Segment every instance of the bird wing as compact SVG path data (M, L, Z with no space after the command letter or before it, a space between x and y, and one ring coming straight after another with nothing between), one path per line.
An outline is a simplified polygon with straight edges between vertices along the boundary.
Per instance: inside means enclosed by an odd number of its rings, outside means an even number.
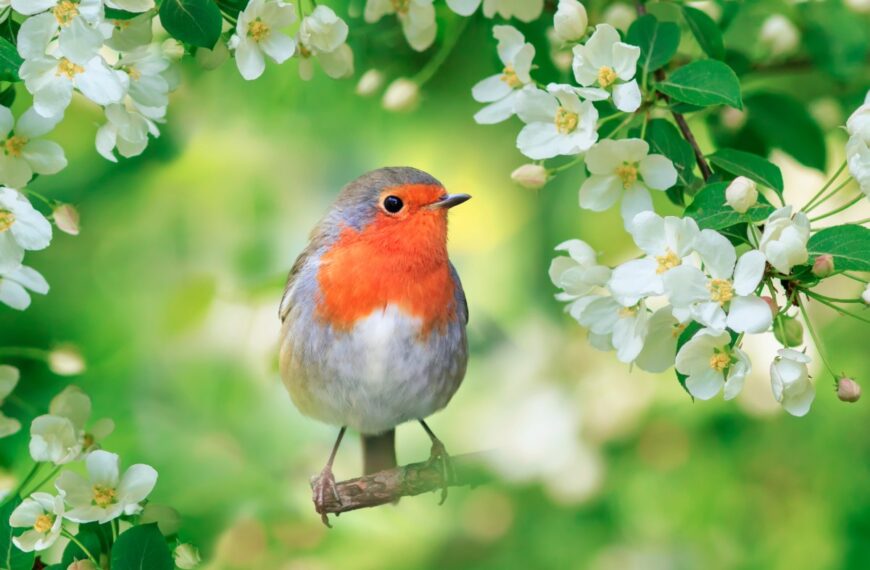
M466 297L458 273L452 263L449 263L450 272L455 284L455 299L459 308L460 306L460 313L463 318L465 323L467 324L469 320L469 311Z

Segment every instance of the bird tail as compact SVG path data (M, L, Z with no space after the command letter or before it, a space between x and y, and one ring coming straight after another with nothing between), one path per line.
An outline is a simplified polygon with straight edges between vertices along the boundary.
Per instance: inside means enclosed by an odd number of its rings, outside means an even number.
M391 469L397 466L395 443L395 429L391 429L381 434L375 435L362 435L363 452L364 474L367 475L380 471Z

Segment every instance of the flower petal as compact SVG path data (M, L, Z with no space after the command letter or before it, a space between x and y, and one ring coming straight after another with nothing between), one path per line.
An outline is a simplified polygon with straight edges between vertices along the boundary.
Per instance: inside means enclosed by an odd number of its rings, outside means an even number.
M665 190L673 186L677 180L677 172L671 161L663 155L655 154L651 154L642 159L638 166L639 171L645 184L653 189L660 190Z

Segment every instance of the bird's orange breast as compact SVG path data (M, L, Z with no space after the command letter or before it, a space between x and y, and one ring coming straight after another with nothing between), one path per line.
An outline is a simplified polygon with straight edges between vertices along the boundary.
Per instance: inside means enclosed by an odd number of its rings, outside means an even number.
M360 231L347 227L343 229L334 245L321 257L317 278L321 293L317 307L317 316L339 330L349 330L357 321L393 303L409 315L420 318L423 324L422 334L441 329L456 316L455 285L451 274L446 247L446 218L440 211L418 213L406 220L398 221L387 218L378 218Z

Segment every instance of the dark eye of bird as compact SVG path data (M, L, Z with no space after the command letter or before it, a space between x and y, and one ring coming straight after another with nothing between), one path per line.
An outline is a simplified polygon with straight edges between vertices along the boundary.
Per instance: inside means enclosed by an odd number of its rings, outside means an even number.
M400 198L396 196L391 195L384 198L383 205L385 210L390 213L398 213L403 207L403 202Z

